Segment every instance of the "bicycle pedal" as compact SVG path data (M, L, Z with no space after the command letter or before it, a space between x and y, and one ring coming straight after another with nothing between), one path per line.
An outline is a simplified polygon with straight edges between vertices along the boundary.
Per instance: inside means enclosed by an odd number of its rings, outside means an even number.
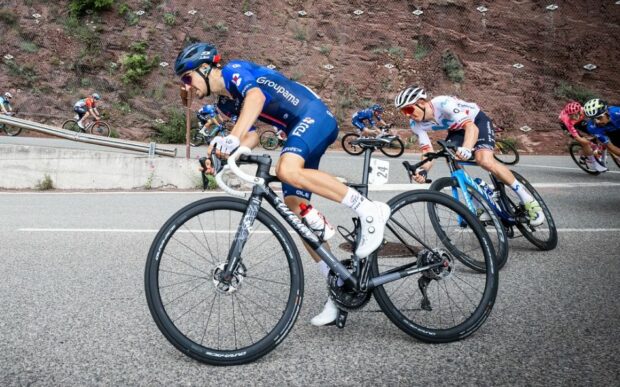
M344 310L340 310L339 308L337 319L336 317L336 325L339 329L343 329L345 326L348 314L348 312Z

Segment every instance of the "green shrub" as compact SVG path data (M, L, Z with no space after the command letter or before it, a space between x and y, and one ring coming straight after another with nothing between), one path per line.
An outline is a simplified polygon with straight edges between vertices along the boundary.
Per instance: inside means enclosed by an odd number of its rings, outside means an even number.
M463 81L465 77L463 65L455 54L449 50L446 50L442 55L442 67L446 75L451 82L459 83Z
M329 56L332 50L332 47L330 46L322 46L319 48L319 52L324 55L327 56Z
M401 47L395 46L388 48L387 52L390 57L397 59L403 59L404 57L404 51Z
M8 9L1 9L0 12L0 22L5 24L11 27L17 25L18 20L17 16L13 12Z
M11 76L19 78L25 82L26 86L30 87L36 82L37 78L37 74L35 70L32 66L27 65L21 66L17 64L14 60L5 60L4 63L8 68L9 72Z
M507 138L502 138L502 140L503 142L516 148L518 148L519 144L518 139L511 137L505 137Z
M307 36L306 32L303 28L299 27L298 26L295 30L294 35L295 40L301 41L305 41L307 40Z
M167 25L172 26L176 24L176 17L175 13L166 12L163 16L164 23Z
M81 56L94 56L100 53L101 49L101 43L100 34L96 31L83 24L76 16L69 16L64 23L65 28L70 35L74 37L84 45L84 49L81 54Z
M43 191L44 190L49 190L54 189L53 181L52 181L51 177L47 174L45 174L43 179L38 182L35 186L35 189Z
M118 9L118 14L121 16L127 16L125 15L131 12L131 9L127 3L124 3L120 5Z
M146 54L146 49L148 46L146 42L137 42L132 45L131 48L132 53L124 56L121 60L121 63L124 70L124 73L121 79L125 84L139 84L145 76L147 76L157 65L160 58L156 57L150 60Z
M414 58L419 61L423 59L430 53L431 49L431 48L427 46L422 43L418 43L415 50L414 54Z
M228 32L228 27L226 24L226 23L219 21L221 22L216 23L215 27L217 31L222 32Z
M157 130L156 141L162 143L180 144L185 143L186 137L186 128L185 111L182 109L170 109L167 113L168 118L167 122L155 125L155 129ZM194 114L190 114L192 128L197 126L197 121Z
M111 8L114 4L114 0L71 0L69 6L69 10L72 15L76 16L80 16L84 14L88 10L99 12Z
M34 53L38 52L39 48L35 43L26 41L22 41L20 44L20 48L24 51L30 53Z
M110 137L113 138L120 138L120 135L118 131L114 129L111 129L110 133Z
M578 85L570 85L562 81L556 89L555 87L554 94L556 98L574 100L579 102L583 104L589 100L597 97L597 95L593 92Z

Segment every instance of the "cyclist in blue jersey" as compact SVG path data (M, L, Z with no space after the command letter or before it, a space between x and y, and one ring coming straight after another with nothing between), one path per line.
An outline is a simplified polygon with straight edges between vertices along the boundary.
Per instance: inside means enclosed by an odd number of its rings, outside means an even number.
M544 221L545 217L539 203L534 198L516 179L508 168L494 159L495 136L492 122L477 104L464 101L452 96L440 96L430 99L422 87L412 86L398 93L395 99L395 107L401 110L403 114L409 118L412 131L417 135L423 153L433 152L432 143L428 135L428 131L448 130L446 140L450 140L458 145L457 156L462 160L467 160L474 156L477 164L494 175L500 180L512 188L524 205L532 226L540 226ZM433 162L428 162L416 171L414 179L417 183L425 183L427 172L432 168Z
M600 99L593 99L586 102L584 109L585 114L590 120L588 123L588 132L596 137L601 142L606 145L607 149L620 158L620 106L610 106L604 101Z
M207 138L209 130L212 126L218 126L222 123L219 119L218 114L214 105L210 104L205 104L197 113L197 117L199 121L200 129L200 133Z
M7 114L12 113L13 110L11 105L10 102L13 97L11 93L9 92L5 92L2 97L1 95L0 98L0 109L3 114Z
M375 136L379 134L380 130L376 128L375 118L379 124L383 126L388 126L382 119L381 114L384 111L382 106L378 104L375 104L370 107L357 112L353 114L352 119L352 125L357 128L360 135L363 136ZM367 121L369 125L367 128L365 121Z
M180 51L175 63L175 71L185 85L193 90L200 99L213 93L242 101L241 112L229 136L214 142L221 154L228 155L241 145L254 146L258 143L256 134L248 132L257 119L282 130L288 135L276 167L276 173L281 181L286 205L299 216L301 203L308 204L312 193L343 204L354 210L358 214L361 224L361 240L355 252L357 256L366 257L382 244L385 225L390 215L390 207L384 203L370 201L355 190L346 186L333 176L318 169L320 160L329 145L337 139L338 125L332 113L319 97L307 87L288 78L276 71L247 61L234 60L222 66L216 47L207 43L195 43ZM322 312L310 321L317 326L334 323L338 315L338 308L329 298ZM330 269L314 254L321 273L327 278Z

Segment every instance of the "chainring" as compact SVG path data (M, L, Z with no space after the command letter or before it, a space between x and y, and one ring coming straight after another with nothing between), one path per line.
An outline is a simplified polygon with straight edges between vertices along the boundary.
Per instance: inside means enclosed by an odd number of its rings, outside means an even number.
M331 269L328 275L328 290L330 298L336 303L339 309L351 311L362 309L368 302L373 294L369 291L355 291L347 288L347 286L338 286L337 284L339 277ZM341 260L341 262L348 270L352 271L354 267L352 259Z

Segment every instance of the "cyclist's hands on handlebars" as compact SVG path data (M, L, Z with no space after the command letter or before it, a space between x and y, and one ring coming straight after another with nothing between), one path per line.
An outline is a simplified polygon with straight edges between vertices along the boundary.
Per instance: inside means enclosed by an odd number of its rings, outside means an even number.
M428 171L423 168L420 167L415 170L415 174L414 174L410 176L412 181L414 181L419 184L422 184L426 182Z
M227 156L231 154L239 147L240 143L240 139L232 134L230 134L225 137L218 136L212 140L211 144L214 148L218 157L222 157L226 158Z

